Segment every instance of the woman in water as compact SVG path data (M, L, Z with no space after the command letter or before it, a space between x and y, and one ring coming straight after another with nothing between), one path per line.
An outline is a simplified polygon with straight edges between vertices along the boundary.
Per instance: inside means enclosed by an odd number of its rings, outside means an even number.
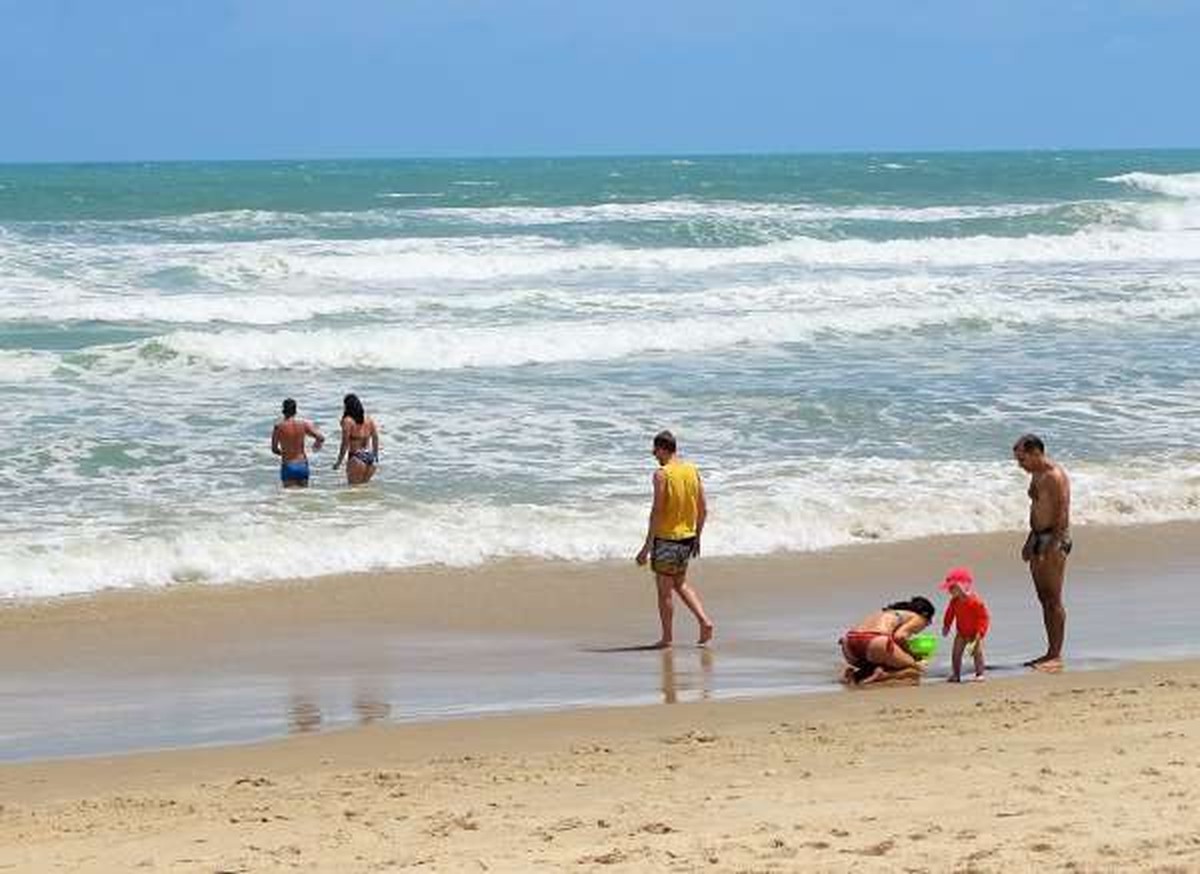
M872 613L845 634L839 642L847 665L843 677L843 682L860 685L886 680L917 681L921 675L924 666L907 650L907 640L928 626L936 612L933 603L921 596L915 596L908 600L892 603L885 608Z
M341 443L337 460L333 467L336 471L345 459L347 481L350 486L368 482L375 473L379 452L379 436L374 420L366 415L362 404L357 396L352 393L344 396L344 408L341 420Z

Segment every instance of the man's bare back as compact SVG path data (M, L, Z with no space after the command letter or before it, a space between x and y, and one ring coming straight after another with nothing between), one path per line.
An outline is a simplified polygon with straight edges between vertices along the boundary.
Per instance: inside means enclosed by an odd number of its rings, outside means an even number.
M291 418L280 421L275 427L275 442L279 449L279 453L283 462L297 461L306 459L306 437L314 436L314 449L319 448L320 442L316 439L317 435L312 424L306 420Z
M271 446L272 453L281 457L280 478L284 488L307 487L310 475L305 446L306 438L312 437L314 451L319 451L324 441L324 435L308 421L296 418L296 402L289 397L283 403L282 408L283 418L277 422L272 431Z

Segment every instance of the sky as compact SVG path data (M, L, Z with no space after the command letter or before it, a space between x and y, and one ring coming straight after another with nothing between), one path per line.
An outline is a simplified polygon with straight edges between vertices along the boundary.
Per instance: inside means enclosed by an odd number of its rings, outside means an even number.
M0 0L0 161L300 158L1061 148L1200 147L1200 122L1194 85L1200 81L1200 0L491 0Z

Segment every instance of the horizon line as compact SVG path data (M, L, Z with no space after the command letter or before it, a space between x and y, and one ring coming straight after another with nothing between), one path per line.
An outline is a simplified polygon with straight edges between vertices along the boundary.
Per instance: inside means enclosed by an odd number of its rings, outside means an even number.
M597 152L571 152L471 154L351 155L331 157L227 157L56 159L0 159L0 167L74 165L110 166L144 164L240 163L337 163L341 162L456 161L492 161L581 160L664 158L703 159L773 157L807 157L849 155L975 155L998 154L1067 153L1181 152L1200 151L1200 145L1185 146L1131 146L1109 147L1070 146L1058 147L1030 147L880 148L876 149L862 148L793 150L663 151Z

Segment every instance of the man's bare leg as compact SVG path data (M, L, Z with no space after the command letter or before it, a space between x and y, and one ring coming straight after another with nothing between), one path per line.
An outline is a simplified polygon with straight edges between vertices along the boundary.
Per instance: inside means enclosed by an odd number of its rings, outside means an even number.
M676 579L670 575L656 574L657 600L661 626L661 636L655 646L659 648L666 648L672 646L673 640L673 615L674 611L673 594Z
M686 582L686 573L675 578L674 587L685 604L695 617L699 625L699 634L698 645L705 645L712 639L714 631L714 625L706 614L698 592Z
M1062 649L1065 637L1065 608L1062 601L1062 596L1065 574L1066 557L1055 543L1044 555L1034 555L1030 561L1030 570L1038 597L1042 607L1048 646L1045 654L1026 663L1030 667L1045 671L1056 671L1062 668Z

